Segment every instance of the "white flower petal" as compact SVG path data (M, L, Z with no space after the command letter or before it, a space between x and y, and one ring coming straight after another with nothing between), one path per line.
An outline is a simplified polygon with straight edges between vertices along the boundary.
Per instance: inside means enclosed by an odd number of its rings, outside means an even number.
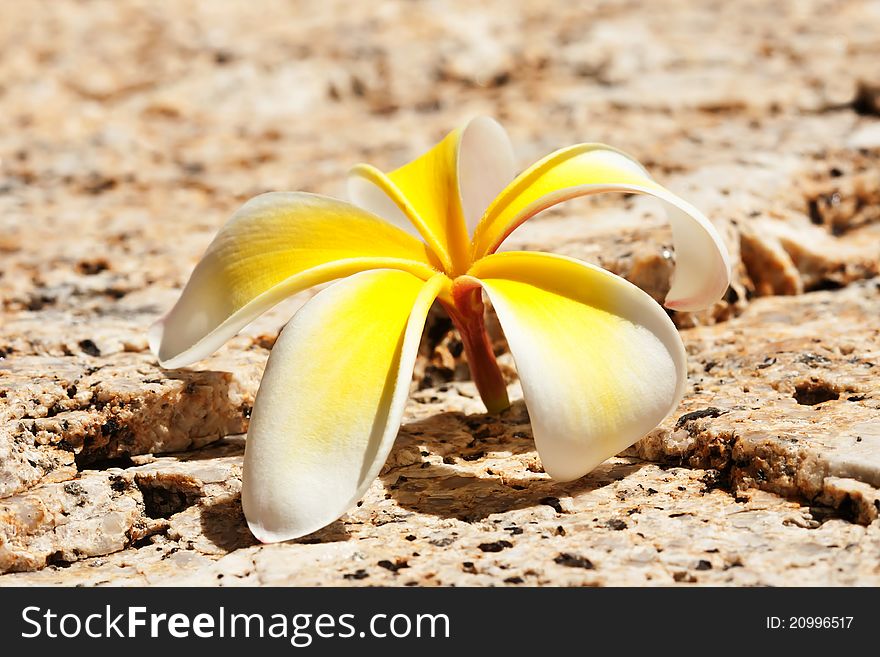
M499 123L488 117L477 117L469 122L464 129L459 143L457 160L459 189L463 214L468 230L468 234L472 234L481 217L495 197L513 180L515 173L515 162L513 149L506 131Z
M474 265L469 274L479 278L494 307L509 344L520 377L537 447L546 471L557 480L570 480L584 475L610 456L622 451L655 427L678 405L686 382L686 355L678 332L661 307L642 290L605 270L569 258L541 253L509 252L488 256Z
M259 315L287 297L316 285L368 269L397 268L412 272L426 279L433 275L432 256L423 243L390 226L379 218L343 201L311 194L278 192L260 195L246 202L218 233L195 268L183 292L172 310L150 329L150 345L163 367L172 368L185 366L210 355Z
M349 198L357 205L422 238L431 248L447 270L462 273L470 263L470 234L489 203L514 177L514 163L512 149L506 133L498 123L487 117L478 117L451 133L425 154L387 174L369 165L359 164L350 171L348 181Z
M382 218L413 236L419 239L423 239L419 230L383 188L374 182L374 174L385 176L368 165L360 165L353 169L347 178L347 191L348 197L352 203Z
M243 477L242 503L250 529L260 541L273 542L296 538L318 530L341 516L361 497L378 474L395 440L410 385L415 359L427 312L446 278L439 275L425 282L403 271L383 270L358 273L321 291L297 313L274 344L253 410L246 446Z
M505 238L522 223L543 210L568 199L595 193L616 191L652 195L663 202L672 227L676 264L672 285L665 302L666 307L684 311L698 310L710 306L721 298L730 283L730 258L726 247L717 230L701 212L654 181L641 165L624 154L601 144L580 144L553 153L520 174L491 204L474 232L474 259L494 252Z

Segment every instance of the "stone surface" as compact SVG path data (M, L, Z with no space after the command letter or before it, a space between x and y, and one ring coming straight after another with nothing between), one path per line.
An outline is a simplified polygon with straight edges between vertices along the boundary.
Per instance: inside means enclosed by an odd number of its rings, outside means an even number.
M685 332L689 356L691 389L679 409L662 427L635 445L634 453L646 459L720 470L734 491L754 487L789 497L832 506L852 520L866 524L876 520L880 509L880 391L877 368L880 355L880 336L875 319L880 311L880 287L872 281L834 292L818 292L782 299L762 299L722 327L698 327Z
M620 0L597 4L468 2L354 4L337 2L267 3L257 12L244 3L114 2L12 3L0 24L0 484L0 573L0 584L467 584L878 584L880 457L880 355L878 269L880 265L880 121L877 69L880 8L873 2L666 2L661 10ZM723 301L704 313L673 315L689 348L691 386L677 413L632 449L576 483L555 484L541 471L521 401L499 419L482 415L459 345L440 313L431 313L400 438L388 464L357 510L312 537L280 546L255 546L243 521L238 497L243 434L262 370L278 331L309 294L284 302L194 369L163 371L148 353L144 330L170 306L215 230L243 200L264 190L297 189L340 195L346 169L360 159L388 169L421 152L450 128L477 112L495 115L510 129L520 166L574 141L605 141L636 155L666 184L702 209L726 237L734 260L734 281ZM627 277L661 301L675 265L669 230L650 199L612 195L574 201L542 214L512 234L506 247L548 250L595 262ZM516 398L516 373L497 324L492 333Z
M472 383L455 381L414 391L394 452L360 505L339 521L310 537L282 545L255 546L239 508L242 438L230 437L202 449L173 456L135 456L128 468L83 469L76 480L50 484L0 501L0 523L7 528L7 541L0 545L0 568L41 571L2 575L0 584L185 584L520 585L687 584L794 585L804 583L847 585L880 582L880 521L880 401L873 371L880 353L880 334L868 324L880 308L880 289L871 281L836 291L755 300L742 315L725 323L682 331L690 356L692 388L676 413L623 457L615 458L577 482L555 483L542 471L516 381L510 386L513 408L498 417L483 415ZM755 345L738 337L759 330L765 339Z

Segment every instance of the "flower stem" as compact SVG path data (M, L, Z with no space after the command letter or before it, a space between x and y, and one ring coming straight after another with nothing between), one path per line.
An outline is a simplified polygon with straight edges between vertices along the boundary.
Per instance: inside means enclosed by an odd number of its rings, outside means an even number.
M506 388L506 383L500 370L485 326L484 315L485 309L481 295L482 289L478 282L468 277L459 277L453 286L452 295L454 303L442 302L461 337L472 378L489 413L499 413L510 406Z

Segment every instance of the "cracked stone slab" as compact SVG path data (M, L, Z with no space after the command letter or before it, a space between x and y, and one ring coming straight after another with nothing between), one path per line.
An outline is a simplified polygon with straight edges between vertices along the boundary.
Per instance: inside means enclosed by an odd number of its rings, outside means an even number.
M131 585L511 585L667 585L684 584L793 585L807 580L819 584L866 584L880 580L874 554L880 545L877 524L865 527L759 490L733 496L718 486L717 472L681 467L664 467L631 458L614 458L577 483L556 484L533 467L522 441L523 459L499 459L503 472L486 466L491 460L456 459L446 464L441 454L468 423L464 415L436 440L404 435L395 450L395 461L370 488L363 503L341 520L309 537L278 545L256 546L244 527L235 487L215 486L216 493L170 516L160 530L130 549L34 572L0 575L0 585L42 584ZM185 480L199 475L180 463L171 469ZM234 471L240 466L240 456L221 459ZM496 455L506 441L487 440ZM523 417L505 418L511 429Z
M149 353L123 353L99 359L90 357L72 358L25 356L0 360L0 382L5 403L0 419L0 499L44 482L74 478L78 468L99 461L122 459L145 453L181 451L200 447L229 434L244 432L267 351L238 351L199 365L202 369L162 371Z
M626 456L613 459L577 482L555 483L544 473L532 441L528 418L517 383L510 384L513 408L498 416L484 415L472 383L456 381L415 391L407 407L400 435L385 467L360 504L338 522L312 536L278 546L255 546L241 514L239 497L242 439L231 439L179 456L138 456L133 467L84 471L75 482L49 484L3 500L6 568L27 570L50 564L40 572L3 575L0 583L130 583L216 585L241 584L597 584L844 584L880 582L875 554L880 544L877 522L880 408L873 369L880 365L880 336L867 320L880 310L880 288L872 281L836 291L755 300L742 315L723 324L687 329L682 333L689 353L691 387L677 412ZM192 563L184 580L166 561ZM96 530L95 523L107 516L116 524ZM37 508L51 521L33 521Z
M872 281L834 292L818 292L794 297L757 299L743 315L727 322L722 329L702 327L685 332L689 356L690 389L677 413L633 449L642 458L697 467L713 467L729 475L733 488L756 487L786 496L829 504L846 510L849 516L865 525L877 519L880 512L880 369L880 336L875 319L880 315L880 286ZM849 485L853 494L843 494Z
M147 542L148 537L158 534L172 536L192 549L210 552L211 539L226 546L229 539L193 527L190 507L211 505L214 510L206 516L216 515L216 507L228 503L228 497L240 493L241 447L239 443L226 441L182 457L141 457L142 464L127 468L112 467L105 470L85 470L70 481L46 484L32 490L0 500L0 571L31 570L54 564L66 564L91 557L110 555Z
M0 495L4 568L43 569L0 576L0 583L171 583L185 570L197 582L317 582L326 563L326 583L766 583L775 584L876 582L877 398L876 290L870 281L879 268L877 42L880 14L872 2L695 3L672 1L659 13L623 2L557 6L529 0L514 11L499 1L475 8L461 0L444 0L420 11L392 3L381 12L332 0L306 1L298 9L272 4L258 16L245 6L183 2L159 12L152 3L120 3L94 12L88 3L54 2L52 21L37 5L15 3L0 26L0 218ZM211 359L187 371L163 372L146 352L145 328L170 306L216 229L244 199L268 189L300 189L339 196L347 167L362 159L389 170L419 153L468 114L495 114L509 128L521 166L573 141L604 141L631 152L666 185L703 209L728 242L734 262L734 283L723 300L705 313L672 315L689 345L692 387L679 409L656 433L576 487L552 485L540 470L521 405L502 418L486 418L468 377L459 342L435 316L421 350L405 426L388 466L361 508L308 541L271 547L252 546L236 500L241 441L221 437L243 431L265 359L279 330L308 294L270 312ZM513 234L510 247L556 251L605 266L663 299L675 261L669 233L655 205L643 197L609 196L578 200L544 213ZM500 365L516 390L512 358L502 352ZM716 541L700 550L680 537ZM506 350L502 334L493 326L496 350ZM112 469L129 487L113 490Z

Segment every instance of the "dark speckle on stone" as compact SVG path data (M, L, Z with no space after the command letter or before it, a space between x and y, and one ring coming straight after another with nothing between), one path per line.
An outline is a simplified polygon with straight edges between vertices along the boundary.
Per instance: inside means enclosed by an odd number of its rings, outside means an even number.
M510 541L502 540L492 542L479 544L478 547L481 551L493 553L502 551L504 549L513 547L513 545Z
M121 428L118 422L115 417L110 417L102 424L101 429L101 434L106 437L107 436L111 436L117 433Z
M803 405L817 405L825 402L839 399L840 395L837 389L832 383L817 379L812 379L798 383L795 387L794 397L798 404Z
M607 527L616 531L620 531L627 528L627 524L623 520L614 518L616 519L611 519L606 522Z
M119 423L115 417L110 417L101 426L101 436L112 436L118 433L121 428L122 428Z
M220 66L225 65L231 62L234 58L234 54L228 50L221 49L214 52L214 63Z
M699 571L704 571L712 569L712 563L707 560L699 560L698 564L697 564L695 569Z
M127 480L120 476L115 476L111 478L111 482L110 486L112 490L118 493L124 492L130 488L130 484Z
M677 429L681 428L685 423L706 417L715 418L727 412L727 411L714 407L709 407L682 415L676 422L675 427Z
M181 167L186 174L193 176L202 175L205 171L205 165L200 162L186 162L181 164Z
M86 495L86 492L82 485L75 481L73 482L69 482L64 485L63 488L66 493L71 495L80 496Z
M94 342L90 339L84 339L79 342L78 345L82 351L86 354L90 356L96 357L101 355L101 351Z
M822 225L824 222L824 218L819 206L818 199L808 199L808 214L812 223L816 225Z
M816 367L830 364L831 360L824 355L808 352L800 355L797 359L798 362L806 364L812 367Z
M404 560L397 560L393 562L389 560L382 560L377 563L377 565L392 572L396 572L401 569L407 568L409 567L408 563Z
M556 564L567 567L589 569L591 570L595 568L594 564L587 558L568 553L561 553L553 559Z
M353 573L347 573L343 575L343 579L350 580L360 580L370 577L366 570L362 569L358 569Z
M97 259L95 260L83 260L76 264L76 268L79 273L89 276L96 275L108 269L109 269L109 263L104 259Z
M540 504L552 507L557 513L562 513L564 512L560 502L559 498L552 496L542 498L539 500Z

